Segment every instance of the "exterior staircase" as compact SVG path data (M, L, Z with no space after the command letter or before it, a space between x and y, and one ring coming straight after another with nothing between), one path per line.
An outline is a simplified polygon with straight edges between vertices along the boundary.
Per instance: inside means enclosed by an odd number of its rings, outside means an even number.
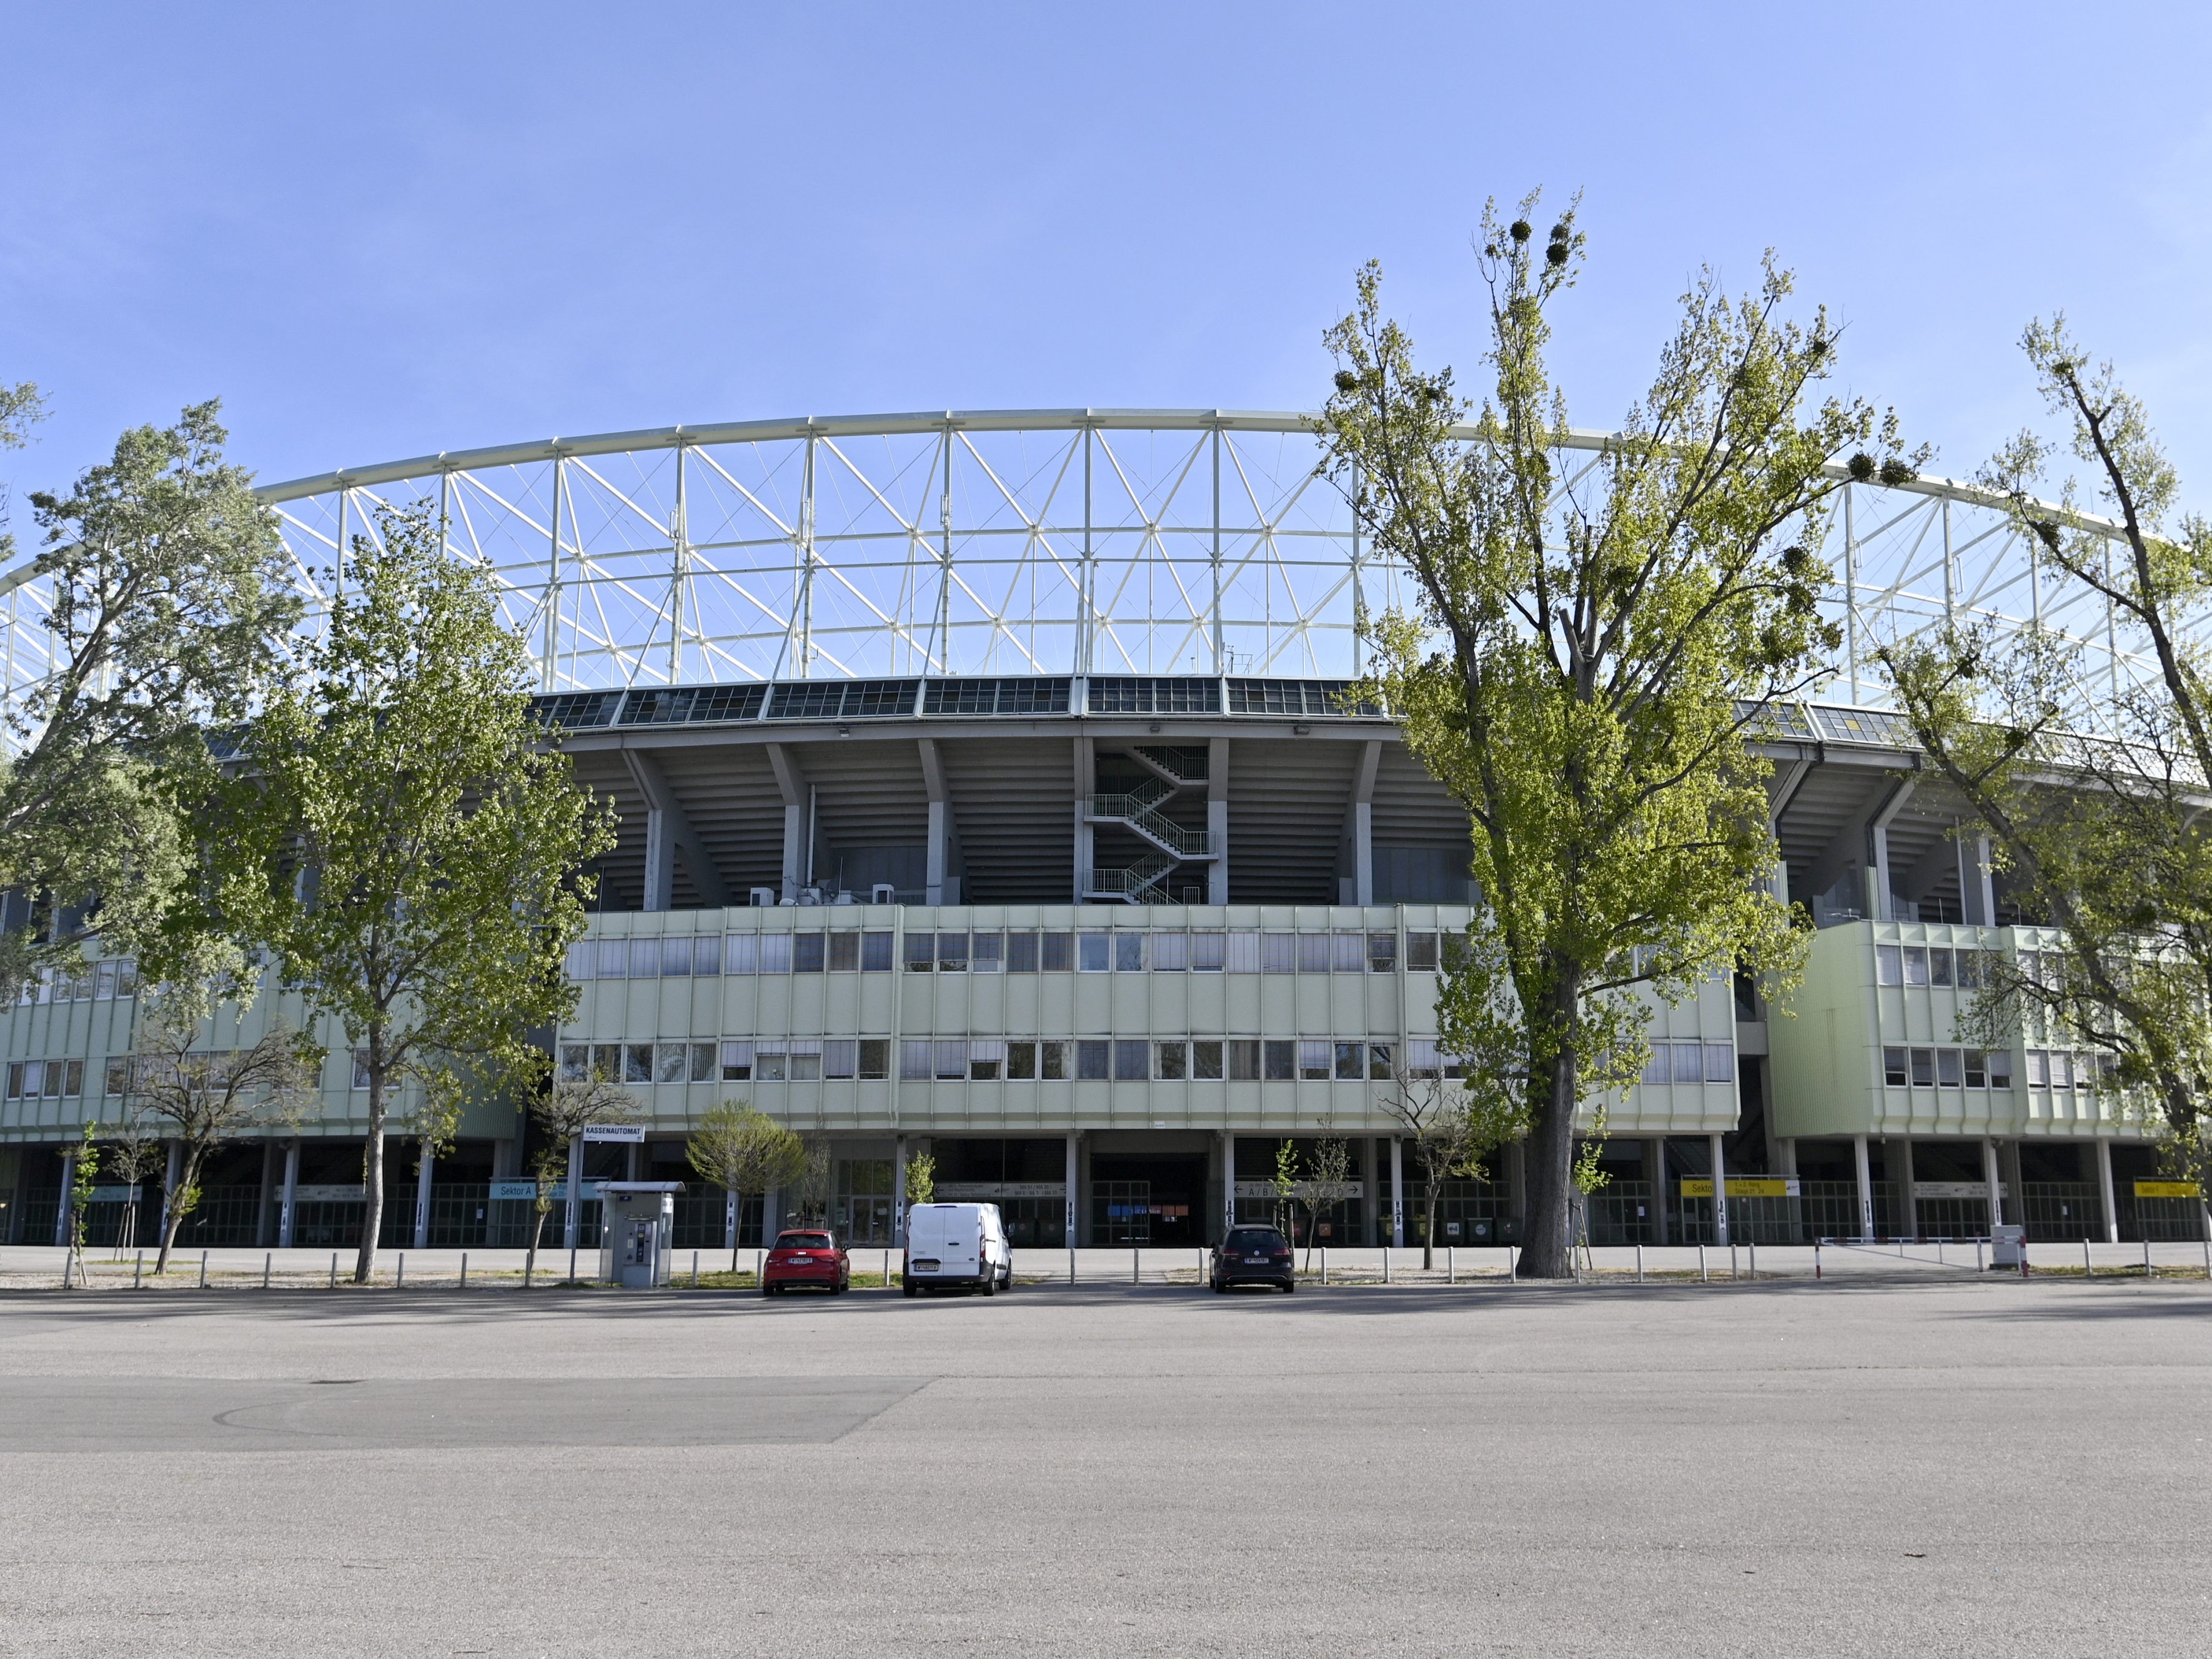
M1221 855L1215 834L1176 823L1159 807L1187 784L1206 781L1205 752L1148 744L1132 753L1153 776L1128 793L1092 794L1085 800L1086 822L1119 825L1148 844L1149 850L1129 867L1087 871L1083 880L1084 896L1140 904L1164 896L1173 872L1184 863L1212 861Z

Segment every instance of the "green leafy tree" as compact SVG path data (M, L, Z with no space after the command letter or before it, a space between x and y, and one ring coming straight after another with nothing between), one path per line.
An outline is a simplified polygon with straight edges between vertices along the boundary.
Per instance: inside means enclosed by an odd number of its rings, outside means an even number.
M0 767L0 883L33 897L33 921L0 945L0 993L10 993L41 966L73 968L82 927L95 927L112 947L135 951L156 976L167 971L157 935L191 863L179 813L214 776L205 732L236 724L280 669L301 605L271 510L254 499L250 473L225 461L216 403L188 407L175 427L126 431L108 462L88 470L65 495L35 491L29 498L46 535L31 571L49 594L43 625L52 637L57 667L7 716L15 756Z
M86 1284L84 1254L88 1212L98 1183L101 1159L97 1141L99 1124L88 1119L82 1127L73 1164L71 1185L65 1197L68 1206L67 1232L68 1255L65 1261L65 1285L70 1277L69 1268L74 1266L76 1283Z
M936 1161L933 1153L917 1152L909 1158L906 1165L904 1200L908 1207L930 1204L935 1201L936 1179Z
M384 510L371 537L356 538L324 635L303 648L305 675L274 691L246 735L244 771L228 804L226 832L244 843L246 867L225 885L223 908L270 947L312 1006L342 1026L365 1072L368 1124L363 1158L365 1215L354 1276L366 1283L373 1270L382 1210L386 1134L402 1089L419 1091L422 1121L440 1121L468 1088L534 1092L547 1060L530 1036L568 1017L576 994L562 973L566 945L583 933L591 880L584 867L612 843L610 809L580 789L531 712L532 669L524 642L501 623L488 577L445 550L441 529L421 511Z
M1843 476L1905 480L1918 460L1898 454L1894 428L1863 404L1810 399L1835 359L1836 334L1822 313L1803 325L1784 318L1791 279L1769 261L1756 292L1734 299L1708 274L1690 291L1650 390L1602 451L1569 453L1567 404L1545 366L1553 307L1577 275L1583 243L1571 208L1538 240L1533 195L1510 224L1485 210L1480 263L1489 298L1488 392L1479 410L1416 361L1412 339L1381 311L1379 269L1361 272L1356 308L1326 336L1340 367L1320 425L1332 472L1377 550L1412 574L1413 608L1370 620L1373 675L1416 756L1466 808L1474 825L1470 866L1484 899L1468 945L1474 970L1445 978L1441 1019L1505 1018L1517 1034L1528 1105L1527 1272L1547 1278L1568 1275L1577 1115L1632 1079L1651 994L1674 1000L1741 963L1786 985L1802 959L1802 939L1764 882L1775 860L1762 763L1747 739L1759 703L1802 690L1838 641L1817 606L1829 572L1812 552Z
M690 1166L702 1179L720 1186L727 1195L726 1230L732 1247L732 1272L737 1271L737 1224L742 1194L757 1192L765 1194L801 1178L807 1156L800 1137L755 1109L738 1102L723 1102L708 1109L687 1140L686 1155Z
M1291 1198L1305 1208L1310 1220L1306 1244L1308 1269L1311 1268L1313 1251L1320 1236L1323 1219L1355 1193L1349 1177L1349 1146L1342 1137L1326 1133L1313 1142L1304 1155L1302 1170L1291 1190Z
M155 1271L165 1273L179 1231L200 1205L202 1174L210 1156L226 1140L269 1133L297 1121L313 1097L323 1056L319 1046L280 1023L270 1023L251 1045L216 1053L204 1046L203 1035L217 1000L250 1005L252 988L226 978L149 988L143 992L131 1048L125 1099L134 1112L162 1123L179 1143L178 1185L167 1197Z
M1273 1190L1275 1223L1287 1238L1294 1235L1294 1206L1298 1182L1298 1157L1294 1141L1286 1136L1278 1143L1275 1164L1270 1183Z
M119 1213L112 1248L117 1260L136 1247L141 1198L145 1182L151 1181L165 1159L165 1146L143 1115L128 1110L112 1125L101 1157L110 1181L127 1189Z
M2030 325L2021 342L2041 393L2064 437L2023 432L1984 468L1978 481L2004 505L2039 565L2106 600L2125 641L2154 671L2142 678L2098 684L2091 706L2080 647L2048 626L2007 631L1976 625L1885 646L1880 653L1921 746L1986 830L2014 902L2059 930L2063 945L2041 973L2024 973L2016 959L1992 958L1968 1022L1978 1041L2008 1042L2033 1020L2058 1037L2102 1050L2110 1063L2101 1082L2120 1117L2140 1116L2159 1140L2168 1170L2209 1185L2205 1091L2212 1081L2212 848L2202 815L2212 765L2212 673L2202 641L2212 614L2212 522L2179 510L2180 477L2157 443L2145 406L2071 339L2062 319ZM2092 484L2051 481L2066 451L2090 469Z

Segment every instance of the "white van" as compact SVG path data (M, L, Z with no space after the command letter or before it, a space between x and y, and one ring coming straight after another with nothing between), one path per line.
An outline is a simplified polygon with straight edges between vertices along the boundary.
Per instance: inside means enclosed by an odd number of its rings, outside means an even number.
M905 1255L902 1269L904 1295L914 1297L922 1288L936 1286L974 1289L988 1297L1013 1285L1011 1254L998 1206L986 1203L938 1203L911 1206L907 1215Z

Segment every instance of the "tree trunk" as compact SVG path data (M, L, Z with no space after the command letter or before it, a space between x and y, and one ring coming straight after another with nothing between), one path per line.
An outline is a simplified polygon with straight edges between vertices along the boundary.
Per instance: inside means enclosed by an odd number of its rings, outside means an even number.
M363 1164L364 1215L353 1282L365 1285L370 1281L380 1238L384 1189L383 1139L386 1120L386 1071L379 1043L373 1036L369 1068L369 1121Z
M1431 1178L1426 1185L1426 1212L1423 1241L1424 1249L1424 1271L1433 1270L1433 1246L1439 1197L1437 1189L1439 1183Z
M1571 1204L1574 1122L1577 1089L1577 1066L1571 1047L1564 1043L1551 1060L1544 1097L1534 1114L1525 1159L1527 1225L1519 1272L1531 1278L1559 1279L1571 1277Z
M532 1233L526 1261L526 1283L533 1277L535 1259L539 1249L548 1210L542 1207L536 1210Z

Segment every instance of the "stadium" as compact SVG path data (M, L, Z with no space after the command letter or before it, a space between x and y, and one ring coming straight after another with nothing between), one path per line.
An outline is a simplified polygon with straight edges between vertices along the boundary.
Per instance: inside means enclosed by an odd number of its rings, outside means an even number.
M442 514L454 551L489 572L538 665L541 705L586 784L618 805L620 843L601 863L590 936L570 954L579 1009L549 1040L566 1072L612 1069L646 1105L644 1142L589 1146L564 1242L596 1243L595 1180L688 1177L683 1138L711 1104L737 1097L833 1146L832 1221L855 1244L895 1243L902 1166L928 1152L942 1196L1000 1202L1017 1246L1198 1244L1271 1207L1281 1140L1348 1137L1352 1192L1322 1229L1343 1244L1416 1242L1419 1224L1391 1094L1449 1072L1432 1016L1440 945L1469 920L1466 815L1407 754L1385 708L1353 703L1365 619L1410 600L1406 575L1364 544L1299 414L1088 410L805 419L630 432L430 456L266 486L312 611L379 505L422 503ZM2051 946L1885 706L1876 646L1956 620L2057 628L2082 647L2084 725L2142 667L2100 599L2053 579L1986 494L1929 479L1845 486L1827 539L1844 650L1812 696L1762 717L1782 889L1818 923L1807 979L1784 1015L1742 979L1653 1011L1651 1066L1610 1111L1588 1236L1597 1244L1984 1236L2002 1219L2039 1239L2197 1238L2202 1206L2161 1192L2149 1147L2080 1051L2032 1027L2007 1051L1970 1047L1957 1029L1991 953L2031 959ZM0 1243L58 1240L70 1148L86 1119L113 1119L135 1006L131 964L107 961L9 1010L0 1133ZM183 1243L350 1245L360 1228L365 1103L337 1032L318 1031L332 1052L312 1117L222 1154ZM447 1152L389 1141L384 1239L416 1246L519 1245L530 1228L529 1119L484 1101ZM1510 1243L1522 1208L1511 1148L1481 1180L1451 1183L1437 1242ZM678 1210L678 1245L754 1243L783 1194L726 1195L691 1181ZM6 576L5 692L16 697L51 669L39 582L27 564ZM216 1022L217 1049L299 1006L274 994ZM1568 443L1567 474L1598 463L1602 434Z

